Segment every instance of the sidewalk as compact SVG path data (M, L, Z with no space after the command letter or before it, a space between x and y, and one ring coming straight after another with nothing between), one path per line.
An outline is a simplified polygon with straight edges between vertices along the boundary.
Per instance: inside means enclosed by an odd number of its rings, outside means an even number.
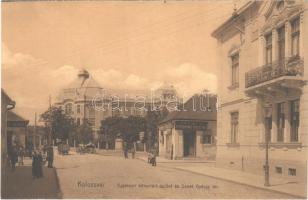
M237 183L247 185L258 188L279 192L296 196L297 197L306 199L307 191L307 187L306 183L300 183L288 182L283 179L274 178L270 178L270 182L271 186L266 188L264 185L264 176L255 175L250 173L234 170L225 169L221 168L204 166L179 166L174 168L195 173L208 176Z
M2 176L6 176L6 184L2 185L1 198L25 199L29 199L40 198L40 199L61 198L57 177L55 168L51 168L43 167L43 171L44 177L37 179L33 179L32 174L31 159L27 158L24 161L25 166L17 166L13 173L9 168L6 174L2 174Z
M214 163L216 162L212 160L198 159L187 159L173 160L167 159L163 157L156 157L156 162L159 163ZM139 159L143 161L148 162L148 157L144 156L140 156L136 158Z
M122 156L123 158L124 154L123 156L123 151L121 150L110 150L100 149L96 149L96 153L100 155L107 156ZM136 159L138 157L144 157L148 154L146 152L142 151L136 151L135 155ZM128 153L128 156L131 156L131 153Z

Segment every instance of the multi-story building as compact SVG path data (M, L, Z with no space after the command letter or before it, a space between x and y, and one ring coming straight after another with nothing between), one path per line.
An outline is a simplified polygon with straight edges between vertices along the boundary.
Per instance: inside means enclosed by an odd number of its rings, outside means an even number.
M284 1L250 1L239 9L234 11L233 15L213 32L212 36L217 39L217 66L220 70L218 95L219 99L217 145L217 165L259 174L264 174L266 145L265 140L266 132L269 140L269 175L297 181L307 181L307 144L308 122L308 70L307 66L308 54L308 4L303 1Z
M93 106L93 100L101 97L105 95L105 91L90 75L86 70L81 70L78 75L77 79L76 79L64 89L60 93L55 104L57 106L61 108L64 112L72 117L75 121L77 125L81 125L86 119L91 125L96 137L100 127L100 123L104 116L110 115L109 110L101 110L95 109L95 106Z
M174 87L165 84L161 87L154 91L148 90L133 90L102 88L86 70L81 70L78 75L77 79L70 84L61 91L54 105L60 107L63 111L74 119L77 125L82 124L86 119L91 125L96 139L98 138L102 120L106 119L107 117L118 116L126 117L131 115L138 116L145 116L147 110L156 107L161 108L166 105L173 109L175 103L179 104L180 99L178 99L176 91Z

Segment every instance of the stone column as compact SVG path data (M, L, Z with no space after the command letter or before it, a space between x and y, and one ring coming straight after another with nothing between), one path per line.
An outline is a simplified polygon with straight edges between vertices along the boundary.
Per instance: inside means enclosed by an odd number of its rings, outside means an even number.
M177 151L178 147L177 140L177 133L175 129L176 128L173 128L171 133L172 135L171 134L172 138L172 148L173 146L172 153L172 158L175 160L177 157Z

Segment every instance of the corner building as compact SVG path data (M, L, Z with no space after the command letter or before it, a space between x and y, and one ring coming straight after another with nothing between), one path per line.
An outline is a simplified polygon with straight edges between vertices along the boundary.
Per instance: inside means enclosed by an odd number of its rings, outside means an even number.
M265 154L265 133L268 133L269 143L269 156L270 176L283 178L287 180L306 182L307 176L307 143L308 121L308 69L307 65L308 55L308 4L303 1L250 1L234 12L233 15L213 32L212 36L217 39L217 66L220 70L219 79L219 96L217 127L217 165L228 168L249 172L260 175L264 174Z

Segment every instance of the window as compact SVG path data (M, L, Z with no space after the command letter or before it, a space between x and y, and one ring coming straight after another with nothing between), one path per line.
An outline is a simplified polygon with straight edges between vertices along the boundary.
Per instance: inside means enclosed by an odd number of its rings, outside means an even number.
M283 26L284 27L279 28L277 32L278 32L278 58L279 64L283 64L285 56L285 27Z
M238 120L239 114L238 112L235 112L231 113L231 141L229 142L233 143L237 143L238 126Z
M204 144L211 144L213 143L212 136L212 131L210 130L207 130L203 131L203 134L201 140L202 140L201 143Z
M266 64L268 65L272 63L272 34L269 34L265 37L266 41Z
M80 105L77 105L77 113L80 113L81 107Z
M290 138L291 142L298 142L298 136L299 120L299 100L295 100L291 102L291 133Z
M289 168L288 170L288 174L291 176L296 176L296 169L292 168Z
M277 142L283 142L284 140L284 135L285 119L285 103L278 103L277 106Z
M95 118L89 118L88 123L89 121L90 126L95 126Z
M76 122L78 127L79 125L80 127L80 118L77 118Z
M268 136L267 134L268 140L270 143L272 140L271 136L272 126L272 115L267 118L266 119L266 124L265 128L268 130L265 131L265 135L267 132Z
M231 57L232 65L232 69L231 76L232 74L231 81L232 86L238 86L239 84L239 54L236 54Z
M294 20L291 23L291 55L294 56L298 56L299 54L299 46L300 30L300 19L298 18Z
M164 136L163 131L160 131L160 141L163 145L164 143Z
M275 170L277 174L282 174L282 167L275 167Z
M73 104L69 103L65 105L65 113L68 114L72 114L72 105Z

